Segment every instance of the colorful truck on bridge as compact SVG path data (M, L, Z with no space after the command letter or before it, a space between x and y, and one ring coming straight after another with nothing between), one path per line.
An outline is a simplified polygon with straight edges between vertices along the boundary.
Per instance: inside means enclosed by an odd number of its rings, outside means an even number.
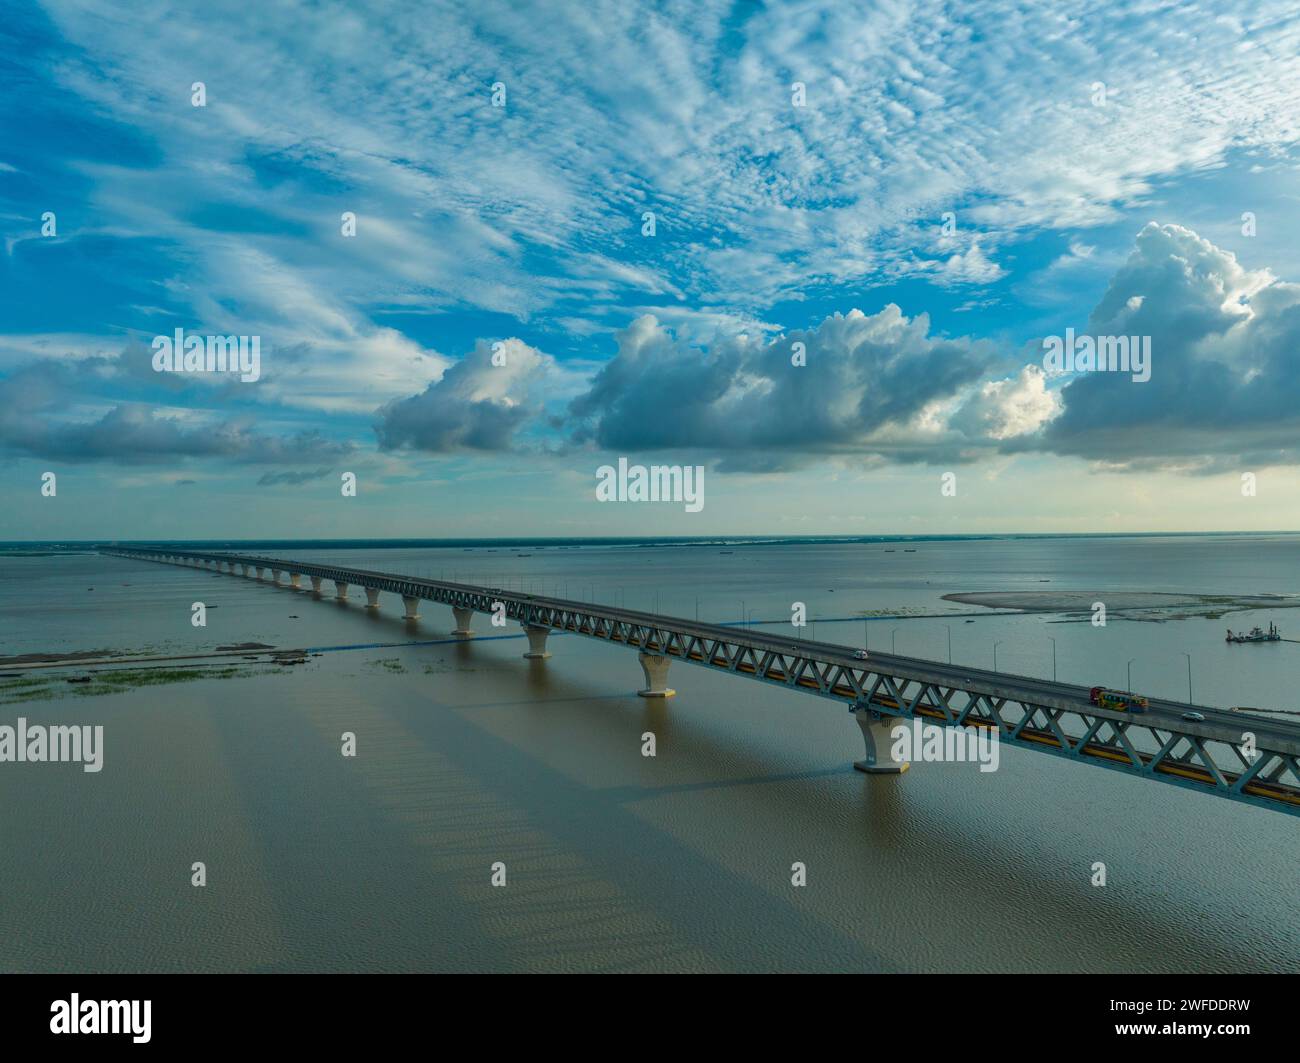
M1090 689L1090 699L1093 704L1106 709L1136 713L1144 712L1148 707L1148 701L1146 697L1127 691L1112 690L1099 686Z

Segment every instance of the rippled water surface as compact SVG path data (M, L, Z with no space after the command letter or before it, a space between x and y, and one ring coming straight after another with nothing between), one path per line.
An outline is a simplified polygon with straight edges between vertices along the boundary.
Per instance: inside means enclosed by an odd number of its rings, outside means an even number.
M73 765L0 764L0 970L1216 970L1300 970L1300 819L1007 747L994 773L967 764L917 765L903 778L868 778L850 767L862 750L858 730L840 704L675 663L669 702L642 700L635 652L567 635L551 637L549 661L526 661L517 627L502 636L479 616L475 642L453 640L450 609L424 602L422 620L408 625L391 595L375 611L228 576L91 554L0 558L0 654L101 650L177 656L240 641L326 650L297 668L251 663L234 677L132 687L105 697L75 693L0 705L0 720L104 725L104 771L89 775ZM1053 643L1061 680L1133 687L1149 694L1187 698L1189 653L1196 702L1294 708L1300 643L1226 646L1222 629L1276 620L1288 637L1300 637L1300 612L1279 608L1215 619L1067 624L1054 614L1001 615L941 600L946 592L1024 590L1155 591L1207 594L1300 594L1300 538L1211 537L658 547L288 550L286 556L511 586L721 622L751 621L787 631L792 601L806 602L817 638L944 659L992 667L1028 675L1051 676ZM356 733L358 756L340 756L342 733ZM189 884L194 861L206 863L207 887ZM189 623L195 601L208 607L206 628ZM791 886L792 863L806 864L807 886ZM1106 864L1107 886L1091 885L1093 863ZM641 756L644 733L656 735L657 757ZM506 887L490 885L496 862L505 864Z

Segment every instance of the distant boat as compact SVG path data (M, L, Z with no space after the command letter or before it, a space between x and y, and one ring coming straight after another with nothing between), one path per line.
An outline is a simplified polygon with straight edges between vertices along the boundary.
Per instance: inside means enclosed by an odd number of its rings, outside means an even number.
M1280 632L1275 624L1270 622L1267 632L1256 625L1249 633L1235 633L1229 628L1225 641L1229 643L1247 643L1281 641Z

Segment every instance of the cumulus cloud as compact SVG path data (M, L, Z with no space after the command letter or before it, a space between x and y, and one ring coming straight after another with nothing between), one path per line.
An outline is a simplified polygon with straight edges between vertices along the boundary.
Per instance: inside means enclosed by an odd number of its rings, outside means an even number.
M859 455L905 461L970 460L994 441L1037 428L1052 409L1038 377L1024 375L1015 383L980 391L1003 358L990 342L932 335L925 314L909 319L892 303L872 316L857 310L829 317L815 328L790 332L774 340L743 334L718 337L706 351L683 343L651 316L642 316L618 336L618 354L598 372L589 391L570 404L574 440L615 452L684 449L724 456L723 468L773 470L802 465L815 455ZM798 343L806 353L806 365L791 364Z
M1060 413L1061 403L1057 394L1048 390L1046 373L1038 366L1025 366L1012 378L988 381L982 384L962 404L951 419L951 426L969 437L1000 441L1028 437L1037 432Z
M1046 429L1039 445L1054 452L1099 460L1113 466L1150 469L1153 465L1207 471L1248 463L1293 464L1300 459L1300 285L1276 279L1268 270L1248 270L1231 254L1179 225L1150 223L1139 232L1134 249L1089 318L1085 330L1092 335L1151 336L1151 380L1137 384L1125 373L1094 373L1074 378L1061 389L1062 413Z
M462 450L495 451L508 449L515 441L517 431L541 409L538 397L539 385L552 368L552 359L517 339L508 339L495 346L481 339L473 351L420 393L388 403L378 411L374 427L381 450L408 449L440 453Z

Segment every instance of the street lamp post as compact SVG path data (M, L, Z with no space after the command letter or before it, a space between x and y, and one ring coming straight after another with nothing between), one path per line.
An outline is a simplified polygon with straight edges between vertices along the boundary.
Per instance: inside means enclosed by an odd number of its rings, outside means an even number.
M948 663L952 664L952 641L951 626L945 623L945 627L947 631L948 651Z
M996 673L998 671L997 660L997 648L1003 640L998 640L993 645L993 669Z
M1052 655L1053 677L1054 683L1057 679L1056 643L1056 638L1048 636L1049 640L1052 644Z
M898 629L891 629L891 654L896 654L896 649L895 647L896 643L895 637Z
M1127 665L1126 690L1132 691L1131 672L1131 665L1137 659L1128 659Z
M1193 704L1192 681L1192 661L1190 653L1185 653L1181 654L1187 659L1188 683L1188 700L1189 704Z

